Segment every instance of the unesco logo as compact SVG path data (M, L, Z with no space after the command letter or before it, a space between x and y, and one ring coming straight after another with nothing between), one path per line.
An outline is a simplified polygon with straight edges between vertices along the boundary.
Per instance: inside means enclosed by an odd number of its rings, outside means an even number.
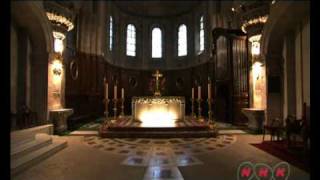
M250 162L242 162L238 168L237 173L237 180L250 180L254 178L254 177L259 180L287 180L290 174L290 167L288 163L286 162L281 162L277 164L272 168L268 165L263 163L260 163L254 164Z

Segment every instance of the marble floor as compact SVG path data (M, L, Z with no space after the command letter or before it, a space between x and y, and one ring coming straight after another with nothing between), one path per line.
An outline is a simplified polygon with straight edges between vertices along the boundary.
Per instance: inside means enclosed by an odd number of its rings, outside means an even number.
M191 179L203 180L210 179L229 180L237 179L237 171L240 164L244 162L259 163L264 163L273 168L277 164L283 161L249 144L254 143L259 143L262 139L261 135L253 135L245 134L237 135L228 134L221 135L216 138L184 138L162 139L138 139L134 138L120 139L102 139L96 136L87 137L79 136L63 136L68 142L68 147L13 178L17 180L80 180L95 179L122 180L165 179L186 180ZM290 165L289 180L306 180L310 179L309 174L302 170Z

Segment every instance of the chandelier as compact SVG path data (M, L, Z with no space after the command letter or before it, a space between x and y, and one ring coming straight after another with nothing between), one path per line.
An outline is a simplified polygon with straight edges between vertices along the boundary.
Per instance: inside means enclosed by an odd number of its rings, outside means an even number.
M266 16L262 16L252 19L251 19L248 21L246 21L242 24L241 29L244 33L248 33L247 32L246 28L249 26L260 24L262 24L266 23L267 19L268 19L268 15L264 15Z
M71 30L75 27L74 26L73 22L69 19L61 15L56 14L52 12L48 12L46 13L49 20L54 24L58 26L61 26L62 25L66 27L68 32L69 31Z
M261 33L262 30L264 25L267 21L271 3L267 1L245 1L247 2L242 2L234 3L234 5L231 9L231 10L235 16L236 14L239 19L240 25L241 30L245 33L250 37Z
M45 0L44 5L48 19L51 23L53 26L54 31L60 32L61 33L65 33L72 30L74 27L74 23L73 21L74 17L74 13L72 9L70 9L62 4L52 1L46 1Z

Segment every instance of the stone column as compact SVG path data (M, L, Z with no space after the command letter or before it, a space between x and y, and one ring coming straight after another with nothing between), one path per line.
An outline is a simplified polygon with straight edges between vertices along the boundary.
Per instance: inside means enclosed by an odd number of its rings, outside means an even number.
M32 52L31 57L31 72L32 70L31 77L31 89L30 93L31 97L31 109L36 112L37 112L38 116L38 120L40 123L44 123L48 122L48 68L48 64L49 54L46 52Z
M27 105L26 102L27 91L26 88L27 70L27 66L28 46L28 36L25 29L21 28L19 29L18 30L17 37L18 41L18 45L17 49L18 54L17 59L18 57L17 65L18 63L17 70L17 109L19 112L19 107L20 109L23 105Z

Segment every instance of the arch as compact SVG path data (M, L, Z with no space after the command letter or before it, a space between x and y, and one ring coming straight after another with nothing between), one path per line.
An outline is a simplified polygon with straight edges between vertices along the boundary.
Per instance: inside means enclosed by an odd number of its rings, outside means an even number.
M41 2L30 2L16 1L12 1L11 4L11 12L13 20L17 25L21 27L26 28L31 37L32 43L34 50L43 52L52 53L53 51L53 43L52 28L50 23L44 11L41 6Z
M284 42L288 40L284 38L292 37L292 32L294 32L299 25L302 20L307 16L310 11L310 3L307 1L278 1L271 6L270 13L267 21L263 28L261 40L261 56L264 60L266 65L266 86L267 120L271 119L275 117L280 117L285 118L285 108L290 107L287 105L283 107L283 101L289 97L295 99L297 95L289 96L286 94L295 94L297 89L294 81L290 82L290 87L294 86L294 88L289 91L284 88L285 84L285 76L292 74L292 70L288 73L288 62L285 63L283 54L284 46ZM277 83L281 90L277 94L272 94L269 89L267 85L274 81L270 81L269 77L280 77L280 83L281 84ZM290 64L290 69L295 68L295 63ZM296 58L289 58L294 62ZM287 83L290 81L286 81Z
M51 57L51 53L53 53L53 41L52 28L50 23L46 15L41 2L33 1L12 1L11 4L11 19L14 25L18 28L22 28L27 35L30 39L31 46L32 52L31 50L30 81L30 95L31 99L30 104L32 110L37 112L38 118L40 124L47 123L48 117L48 62Z
M262 35L261 40L261 49L262 55L267 56L273 54L281 54L282 50L283 38L285 33L292 28L295 27L298 22L307 15L308 11L309 13L310 4L303 1L279 1L274 4L270 11L270 14L266 23L264 26Z

